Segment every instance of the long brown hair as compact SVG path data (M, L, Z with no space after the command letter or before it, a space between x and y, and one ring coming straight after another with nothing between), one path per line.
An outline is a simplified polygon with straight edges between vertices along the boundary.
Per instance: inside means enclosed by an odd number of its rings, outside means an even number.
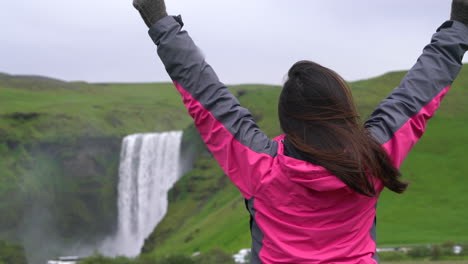
M278 113L281 127L285 134L287 139L306 161L326 168L349 187L357 192L367 196L375 196L376 192L371 176L380 179L387 188L398 193L404 192L408 184L399 180L401 175L398 169L394 167L387 153L363 126L357 112L350 89L346 83L337 73L316 63L308 61L299 61L292 66L288 73L288 78L284 85L279 101Z

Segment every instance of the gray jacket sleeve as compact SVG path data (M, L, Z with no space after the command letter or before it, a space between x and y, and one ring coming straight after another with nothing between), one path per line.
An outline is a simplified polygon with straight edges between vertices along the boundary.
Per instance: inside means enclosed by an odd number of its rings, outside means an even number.
M425 131L426 123L433 115L435 111L439 106L441 101L462 68L462 59L468 47L468 26L456 21L446 21L433 36L430 44L425 47L422 54L418 59L416 63L404 78L401 83L375 110L365 124L372 134L384 147L390 155L395 166L399 167L410 150L419 139Z
M154 42L158 47L158 54L176 87L181 94L184 103L193 119L198 130L205 143L225 172L239 189L246 198L250 199L253 195L261 177L268 171L277 150L277 143L269 139L256 125L250 112L241 106L236 98L232 95L224 84L219 81L217 76L211 67L206 61L202 53L192 40L186 31L181 30L183 24L180 17L172 17L168 16L160 20L150 28L149 33Z

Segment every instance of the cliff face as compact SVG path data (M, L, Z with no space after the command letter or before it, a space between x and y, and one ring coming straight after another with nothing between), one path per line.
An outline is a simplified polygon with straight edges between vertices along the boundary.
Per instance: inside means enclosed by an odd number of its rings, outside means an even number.
M65 237L79 236L92 238L110 232L115 227L116 211L116 191L120 146L121 138L81 138L70 142L41 142L30 145L18 145L10 151L17 157L7 173L15 176L14 180L3 185L11 191L2 193L8 203L1 202L0 214L10 216L6 218L2 218L0 228L5 232L15 230L17 235L16 239L20 239L29 222L30 218L35 216L30 212L41 212L47 215L47 224L54 226L53 230L55 234Z
M112 161L112 166L119 158L121 139L115 137L113 138L81 138L74 142L60 143L42 143L35 147L34 152L44 152L50 155L58 158L61 162L61 166L64 172L68 177L77 178L113 177L113 175L108 175L108 163Z
M76 254L83 252L92 253L92 247L97 246L102 239L112 233L116 226L117 213L116 202L119 158L121 139L114 137L100 138L79 138L72 141L62 142L40 142L28 145L16 145L14 149L9 149L9 153L15 156L15 162L2 171L3 175L14 175L9 182L2 182L3 190L9 190L1 193L0 204L0 233L4 239L20 242L24 246L30 263L44 263L50 256L69 254ZM6 159L2 156L0 162Z

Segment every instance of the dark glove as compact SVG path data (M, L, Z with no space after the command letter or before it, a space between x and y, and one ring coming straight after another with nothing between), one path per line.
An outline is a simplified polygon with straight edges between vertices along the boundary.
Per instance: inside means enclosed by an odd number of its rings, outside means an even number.
M468 0L454 0L452 1L451 20L453 20L458 21L463 23L468 26Z
M133 5L139 12L147 26L150 27L159 20L167 15L165 4L164 0L134 0Z

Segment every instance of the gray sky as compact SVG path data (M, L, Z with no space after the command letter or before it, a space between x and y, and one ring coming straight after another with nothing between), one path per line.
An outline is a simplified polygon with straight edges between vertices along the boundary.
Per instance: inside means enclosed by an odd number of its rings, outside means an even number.
M281 84L288 69L295 62L302 59L312 60L331 68L348 80L353 80L372 77L389 71L409 69L413 64L439 25L449 18L451 0L280 0L166 0L169 14L183 14L185 27L202 50L222 81L229 84L250 83ZM156 54L154 45L147 34L147 29L137 12L133 9L131 0L16 0L3 2L0 11L0 71L12 74L37 74L67 80L83 80L91 82L129 82L170 81Z

